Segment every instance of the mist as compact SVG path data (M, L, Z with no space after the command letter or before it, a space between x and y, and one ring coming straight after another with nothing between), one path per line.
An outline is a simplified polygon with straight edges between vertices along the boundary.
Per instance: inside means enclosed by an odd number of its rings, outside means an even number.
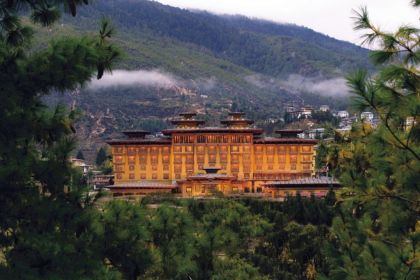
M141 87L164 88L164 89L171 88L176 86L180 86L183 84L181 80L169 73L162 71L158 69L152 70L136 70L132 71L124 70L115 70L111 73L107 73L99 80L93 80L89 83L88 88L94 90L112 87L126 86L133 87Z
M297 91L302 91L319 94L324 96L333 97L345 97L350 94L349 89L346 83L346 80L342 77L321 80L313 78L307 78L300 75L290 75L287 80L281 83L287 87L288 87Z
M346 81L343 77L339 77L330 79L310 78L295 74L293 74L288 76L287 80L282 80L277 78L269 77L261 75L252 75L245 77L246 81L260 88L271 89L269 90L283 89L291 92L297 94L304 92L307 92L329 97L347 97L350 93Z

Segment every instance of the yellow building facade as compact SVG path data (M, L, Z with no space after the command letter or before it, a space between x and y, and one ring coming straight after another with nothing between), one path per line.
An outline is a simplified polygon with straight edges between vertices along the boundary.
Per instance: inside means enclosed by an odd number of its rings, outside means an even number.
M107 142L112 148L113 165L115 178L115 184L112 188L113 194L142 194L152 192L177 192L185 196L201 196L219 192L226 194L258 192L263 192L265 184L270 181L285 181L313 176L316 140L297 138L298 130L285 130L277 131L278 137L265 137L262 129L253 127L253 122L245 118L244 113L230 113L227 119L222 121L220 127L205 127L204 122L196 119L196 113L185 113L172 121L175 127L162 131L163 137L148 137L145 131L126 131L124 138L111 140Z

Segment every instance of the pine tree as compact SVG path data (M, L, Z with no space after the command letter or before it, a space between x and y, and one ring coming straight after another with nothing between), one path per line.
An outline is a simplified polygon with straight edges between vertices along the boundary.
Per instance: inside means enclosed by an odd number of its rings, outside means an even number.
M420 61L420 49L419 45L420 29L409 26L402 26L395 32L386 32L371 23L366 9L362 9L356 16L356 29L369 31L364 37L366 43L377 43L381 48L373 51L371 56L374 62L382 66L378 72L371 76L365 71L358 71L348 77L348 83L354 94L356 108L360 110L370 109L380 117L380 123L376 129L364 122L354 126L350 134L344 137L337 154L338 166L335 172L339 175L344 187L337 198L340 205L339 213L333 222L331 238L326 247L327 257L330 263L331 272L327 276L331 279L418 279L420 275L419 243L420 239L420 144L420 79L418 66ZM420 6L420 1L413 1L414 6Z
M49 108L43 102L43 98L51 92L72 90L84 85L95 75L99 79L104 72L110 69L119 52L108 40L113 33L108 21L103 21L101 30L97 36L61 37L51 41L48 47L38 50L31 49L31 37L36 36L31 28L22 19L22 15L30 13L30 18L35 25L50 26L60 18L62 11L69 11L72 15L76 15L77 7L88 3L88 0L55 1L39 0L0 1L0 100L0 223L0 279L110 279L115 276L103 263L96 237L100 232L97 220L97 211L92 205L92 199L86 196L81 179L72 168L68 157L75 147L73 123L76 117L76 113L60 106Z
M85 159L82 151L80 150L79 150L76 156L77 160L78 159L84 160Z
M102 147L101 147L97 154L96 161L95 161L97 166L101 166L108 158L108 156L105 149Z

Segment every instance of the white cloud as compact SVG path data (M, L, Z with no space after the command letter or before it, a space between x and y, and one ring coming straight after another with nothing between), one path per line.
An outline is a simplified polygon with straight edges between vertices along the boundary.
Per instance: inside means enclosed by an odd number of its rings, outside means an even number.
M271 89L269 90L283 89L293 93L298 94L304 92L314 93L325 96L337 97L348 96L349 94L349 90L347 86L346 81L343 77L339 77L330 79L310 78L295 74L292 74L285 80L275 78L261 75L252 75L245 77L246 81L260 88Z
M156 69L154 70L137 70L133 71L123 70L115 70L111 73L107 73L99 80L92 80L88 86L88 88L93 89L97 89L122 86L141 87L166 88L170 88L175 86L179 86L183 83L172 74Z

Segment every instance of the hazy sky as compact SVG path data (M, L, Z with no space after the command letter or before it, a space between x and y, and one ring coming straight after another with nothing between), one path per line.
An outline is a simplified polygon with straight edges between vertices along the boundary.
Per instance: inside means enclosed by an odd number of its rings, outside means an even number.
M352 10L357 9L362 6L367 6L373 22L377 23L385 29L392 30L396 27L402 24L409 24L419 26L419 21L420 13L409 5L410 0L156 0L162 3L183 8L200 9L222 14L239 14L271 20L278 22L293 23L311 28L317 31L339 39L350 41L358 44L361 42L360 37L361 33L356 33L353 29Z

